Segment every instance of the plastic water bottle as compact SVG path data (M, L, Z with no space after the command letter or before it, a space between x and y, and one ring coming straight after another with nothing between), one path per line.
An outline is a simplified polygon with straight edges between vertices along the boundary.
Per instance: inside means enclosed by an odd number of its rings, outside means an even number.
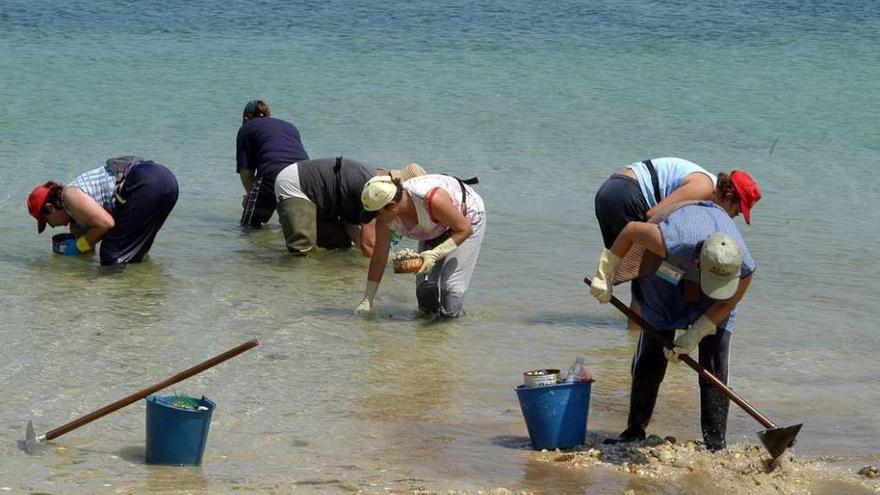
M592 376L586 368L584 364L584 357L578 356L575 361L568 369L568 374L566 378L566 383L570 383L589 382L593 380Z
M569 366L566 379L566 383L575 383L577 380L577 366L581 361L581 357L579 356L574 360L576 361Z

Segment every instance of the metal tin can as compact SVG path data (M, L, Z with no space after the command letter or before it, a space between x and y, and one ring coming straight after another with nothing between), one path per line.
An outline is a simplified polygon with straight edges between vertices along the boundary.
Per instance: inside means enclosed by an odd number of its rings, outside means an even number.
M536 370L530 370L523 373L524 386L540 386L553 385L557 383L560 370L556 369L540 369Z

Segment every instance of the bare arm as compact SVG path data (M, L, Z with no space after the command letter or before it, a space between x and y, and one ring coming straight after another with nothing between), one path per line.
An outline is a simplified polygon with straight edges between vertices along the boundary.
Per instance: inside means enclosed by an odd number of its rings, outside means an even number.
M76 223L71 222L69 225L69 229L70 233L77 237L78 237L84 234L87 230L82 228L75 224Z
M473 232L472 227L469 220L464 216L459 208L454 205L449 194L442 190L437 190L431 202L431 210L434 218L442 224L447 225L452 231L451 238L459 247Z
M371 258L374 252L374 248L376 244L376 228L377 220L374 220L366 224L362 224L360 230L359 246L364 257Z
M746 277L740 279L737 290L733 296L727 300L719 301L713 304L706 310L705 314L713 323L717 324L724 320L737 305L744 296L749 287L752 278L751 274Z
M375 221L375 244L370 261L368 273L368 281L372 281L378 284L381 280L386 266L390 247L390 241L391 237L390 232L389 222L383 211Z
M624 228L618 236L611 248L612 252L619 257L623 258L631 248L633 243L637 243L649 250L664 258L666 257L666 252L659 226L653 223L630 221Z
M647 212L647 218L651 218L657 211L666 206L677 202L693 200L707 200L712 198L714 191L714 186L711 179L705 174L701 172L695 172L688 175L680 186Z
M254 171L250 169L242 169L239 173L241 182L246 194L250 193L252 189L254 180Z
M62 200L72 219L79 223L89 226L87 230L77 229L85 238L92 248L104 237L107 232L115 226L115 222L111 214L92 198L76 187L66 187L62 193ZM73 227L70 232L74 233Z

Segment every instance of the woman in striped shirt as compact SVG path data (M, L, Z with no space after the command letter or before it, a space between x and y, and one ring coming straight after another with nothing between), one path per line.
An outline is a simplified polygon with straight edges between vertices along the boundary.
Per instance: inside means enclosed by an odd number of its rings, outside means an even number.
M66 255L77 255L93 251L97 244L101 242L100 255L102 265L113 265L140 262L149 250L157 233L176 203L178 196L177 178L165 166L133 156L124 156L107 160L106 165L83 173L66 186L50 181L35 187L27 199L28 212L37 220L39 234L47 224L53 227L69 226L71 236L57 243L56 252Z

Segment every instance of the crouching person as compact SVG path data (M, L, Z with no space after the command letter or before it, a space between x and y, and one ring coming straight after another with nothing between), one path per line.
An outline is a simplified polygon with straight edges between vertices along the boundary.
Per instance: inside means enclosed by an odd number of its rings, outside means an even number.
M465 297L480 250L486 227L486 215L483 200L471 186L452 176L432 174L413 177L403 181L395 179L391 176L378 176L369 180L363 188L362 201L364 210L376 218L376 245L370 263L365 296L356 310L359 314L373 311L373 302L387 263L391 242L391 231L418 241L422 265L416 277L416 293L420 310L425 313L443 317L457 317L461 315Z
M374 168L359 162L339 157L334 159L322 159L306 160L291 164L278 173L274 186L278 215L288 252L295 255L309 255L318 247L326 249L346 249L356 244L365 257L372 256L375 234L373 221L361 222L363 210L360 197L365 183L374 176Z
M28 212L37 220L39 234L47 224L53 227L69 226L71 238L63 242L57 250L62 255L78 255L90 252L100 243L100 265L116 265L141 262L151 247L155 238L178 199L178 183L173 173L163 165L134 156L124 156L107 160L106 165L84 173L65 186L51 180L34 188L27 199Z

